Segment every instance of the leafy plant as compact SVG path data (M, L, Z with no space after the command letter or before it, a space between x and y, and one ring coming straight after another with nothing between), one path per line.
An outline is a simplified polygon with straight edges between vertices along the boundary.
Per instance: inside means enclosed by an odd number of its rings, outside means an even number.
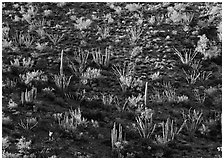
M184 55L179 51L175 48L174 48L176 56L177 54L179 58L183 64L190 65L192 61L193 61L196 56L198 52L194 51L192 55L192 53L191 50L185 50Z
M29 25L28 29L29 27L29 31L35 31L39 34L37 35L40 35L41 37L45 34L41 34L38 33L40 33L44 32L45 33L44 29L45 26L47 26L45 25L50 26L50 21L46 21L44 18L41 20L36 20L36 19L32 21L30 21Z
M86 72L84 72L81 76L81 82L84 84L86 84L88 81L89 80L93 79L98 78L101 76L101 70L99 69L91 69L90 67L88 68L87 68Z
M84 17L81 17L76 19L76 23L74 24L75 28L79 29L80 30L86 29L91 25L92 21L89 19L84 20Z
M28 72L25 74L20 75L22 74L19 75L19 76L21 79L21 81L27 85L31 85L31 82L34 80L40 80L40 76L44 73L42 71L36 70L38 71Z
M54 75L53 79L57 87L62 90L63 94L64 92L64 90L67 89L70 83L72 76L72 74L70 77L66 77L63 72L63 53L64 53L62 49L60 59L60 69L59 73L60 71L59 75Z
M163 93L162 95L159 91L156 91L156 93L151 95L150 96L151 101L159 103L163 103L165 101L165 97L164 99Z
M18 67L20 67L20 63L19 60L21 59L17 58L16 58L12 61L10 61L11 66ZM13 63L13 61L14 61L14 62Z
M18 105L19 104L15 103L11 98L8 103L8 107L9 109L13 109L18 107Z
M215 94L218 90L218 87L214 87L210 86L210 87L204 90L205 93L210 96Z
M160 76L160 71L156 72L154 72L154 73L150 75L150 77L153 81L158 79L162 76Z
M182 18L182 22L186 25L190 25L190 24L192 21L195 15L194 13L186 12L184 14L183 12Z
M199 89L194 89L193 92L195 98L199 103L203 104L205 100L206 96L206 95L203 91L203 94L200 93Z
M97 26L98 32L96 33L100 35L100 39L105 39L110 36L110 28L106 25L102 26L104 27Z
M124 90L124 92L134 84L133 81L134 83L133 73L134 75L135 63L134 65L130 64L126 65L125 63L125 65L121 70L121 66L115 66L113 67L114 73L117 77L119 80L120 85L122 89L123 92Z
M104 55L101 51L101 49L98 49L92 50L91 55L92 53L93 59L93 60L97 65L101 66L108 67L110 62L111 52L109 48L107 48L105 49L105 53Z
M13 39L13 43L18 46L21 47L24 45L27 47L25 48L30 48L34 41L33 35L32 37L29 33L23 34L21 31L20 33L16 32L16 34L14 38Z
M198 42L197 43L197 48L196 46L195 51L199 52L200 53L204 56L203 59L209 59L213 57L216 57L221 54L221 48L217 46L215 42L209 41L209 40L206 36L205 34L197 36L200 38Z
M174 9L173 7L169 7L168 10L169 11L168 14L170 20L175 23L179 23L182 19L182 17L181 13Z
M194 60L190 63L190 67L194 70L200 70L202 67L201 60Z
M137 25L135 26L131 27L133 28L128 29L130 40L130 44L132 45L136 45L137 41L139 40L141 35L142 35L143 31L143 29L141 25Z
M154 132L156 125L157 124L153 124L152 118L153 114L154 113L150 111L152 110L147 110L146 108L145 112L144 112L139 116L136 117L137 127L139 133L142 138L150 138L151 136Z
M24 68L28 68L28 69L32 68L33 64L34 66L34 61L30 59L32 58L28 57L27 59L25 58L22 59L22 63Z
M203 116L202 118L203 113L199 111L196 111L195 108L192 112L191 109L191 107L188 112L188 113L185 114L183 110L182 115L182 116L184 120L185 125L185 129L186 128L188 132L191 137L194 136L195 133L199 128L202 122Z
M205 81L209 79L212 75L213 72L211 71L202 71L198 69L194 68L196 69L190 69L192 70L185 71L185 69L182 69L186 77L185 78L189 84L195 84L198 80Z
M112 9L113 9L117 12L116 13L120 15L122 12L123 11L121 7L119 6L115 6L114 4L109 2L107 5Z
M22 68L23 66L25 69L29 69L32 68L33 64L34 66L34 62L29 56L27 59L25 58L22 59ZM20 63L20 59L18 58L16 58L12 61L10 61L11 66L18 67L20 67L21 66Z
M3 152L5 150L10 146L9 137L8 136L6 137L2 137L2 146Z
M11 153L6 150L10 147L11 143L10 141L9 143L9 137L3 137L2 140L2 158L35 158L35 156L32 152L32 154L29 154L30 148L31 150L31 145L32 141L31 140L27 141L25 137L22 136L21 138L17 139L18 142L14 145L16 145L16 149L18 153Z
M5 40L9 38L9 34L10 28L7 24L7 26L2 27L2 39L6 39ZM3 24L4 24L4 23L3 22Z
M36 47L35 48L40 51L41 51L41 52L47 48L48 42L44 43L38 43L40 42L36 43Z
M172 119L171 121L170 118L167 118L166 124L165 122L163 122L161 123L162 131L162 137L161 135L157 135L155 136L157 143L165 145L169 142L174 140L175 136L179 134L183 128L185 124L184 122L179 129L176 127L174 127L174 123Z
M115 95L114 102L115 102L115 106L119 112L120 112L124 111L128 103L128 102L127 98L124 103L116 96Z
M73 56L74 60L78 63L78 66L77 66L71 61L70 60L69 66L75 75L78 77L83 73L87 65L87 61L89 56L89 51L87 51L87 52L79 48L78 49L78 50L74 52L73 51L74 57Z
M132 3L133 4L128 4L124 7L127 9L131 12L133 12L139 10L142 6L140 4Z
M168 84L164 84L165 88L164 92L163 93L163 97L169 102L176 102L177 100L176 90L172 87L170 83L166 83Z
M142 47L138 46L135 46L131 51L130 56L131 54L131 58L133 58L137 56L141 53L142 53Z
M63 90L69 87L70 82L72 77L72 75L68 77L64 75L59 75L61 74L57 75L54 75L53 80L56 85L58 88Z
M46 33L44 29L43 28L39 28L35 30L40 37L43 38L45 37Z
M102 100L104 105L111 105L114 101L114 96L110 94L102 94Z
M55 46L61 41L64 36L64 34L60 35L56 34L50 34L46 33L46 34L51 41Z
M32 141L31 140L27 141L25 137L22 136L19 140L18 138L19 142L16 144L18 151L19 149L19 153L24 154L28 154L28 151L32 148L30 146Z
M37 119L35 118L26 118L24 123L23 120L20 120L20 123L17 125L21 126L24 130L32 130L38 123Z
M176 3L174 7L169 7L167 8L168 12L168 17L173 23L182 24L186 26L188 26L192 21L195 15L195 14L186 10L187 4L185 3Z
M195 51L200 52L198 53L204 54L205 53L208 46L207 47L207 42L208 44L209 40L204 33L201 37L200 34L198 37L200 38L198 42L197 43L197 48L196 46Z
M2 87L8 87L12 88L16 87L16 86L18 82L18 80L16 79L11 80L8 78L6 78L6 79L2 81Z
M209 79L212 75L213 71L201 71L201 73L200 80L205 81Z
M3 39L2 42L2 48L4 49L8 48L12 48L13 44L12 43L14 42L10 41L6 40L7 39Z
M199 70L191 70L186 72L183 68L183 71L186 77L185 78L189 84L194 84L198 81L196 80L199 80L201 74Z
M142 95L140 94L136 97L132 95L132 97L128 97L128 101L130 106L133 107L137 107L142 105L140 104L143 104L144 99Z
M178 103L183 102L187 102L189 100L187 96L183 95L182 96L178 96L177 99L177 101Z

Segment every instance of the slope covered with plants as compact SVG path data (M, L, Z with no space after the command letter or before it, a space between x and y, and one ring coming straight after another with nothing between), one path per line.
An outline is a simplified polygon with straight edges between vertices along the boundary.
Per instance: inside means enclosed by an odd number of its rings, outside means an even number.
M208 158L221 157L222 78L222 26L221 3L172 3L168 2L150 3L92 3L86 2L68 3L10 3L2 3L2 131L3 157L64 158L75 157L98 157L161 158L182 158L199 157Z

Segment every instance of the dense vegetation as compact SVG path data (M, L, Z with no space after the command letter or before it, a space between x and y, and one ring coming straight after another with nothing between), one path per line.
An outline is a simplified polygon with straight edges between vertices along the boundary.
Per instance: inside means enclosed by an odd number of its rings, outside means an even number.
M30 3L2 3L2 92L2 131L3 157L34 157L38 158L57 157L151 157L177 158L190 157L221 157L221 144L222 136L221 132L222 86L222 26L221 3L130 3Z

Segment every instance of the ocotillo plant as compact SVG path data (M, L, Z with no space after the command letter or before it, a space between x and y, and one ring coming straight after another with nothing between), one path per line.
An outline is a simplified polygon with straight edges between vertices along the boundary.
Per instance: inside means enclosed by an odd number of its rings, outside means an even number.
M61 86L63 92L64 89L63 82L64 84L63 79L63 53L64 53L62 49L61 55L61 59L60 63L61 61L60 66L60 80L62 85Z
M67 77L64 75L63 70L63 52L64 54L63 49L61 53L60 64L60 69L59 73L60 71L59 75L54 75L54 81L58 88L60 88L64 94L64 89L68 87L70 83L70 81L72 77L71 75L67 80Z

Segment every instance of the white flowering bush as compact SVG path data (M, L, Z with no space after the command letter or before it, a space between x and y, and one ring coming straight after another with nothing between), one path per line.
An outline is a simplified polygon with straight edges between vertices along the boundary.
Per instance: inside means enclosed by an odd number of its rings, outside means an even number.
M18 58L16 58L12 61L10 61L11 66L19 68L20 67L24 68L25 69L31 69L32 68L34 64L34 59L33 61L30 57L26 58L16 57Z
M131 108L132 107L137 107L142 104L144 103L144 96L143 96L140 94L136 97L132 95L132 97L128 97L128 102Z
M2 145L3 147L2 158L35 158L35 155L33 154L29 154L29 150L31 149L31 145L32 141L31 140L27 141L25 137L22 136L22 137L18 139L18 143L16 143L16 148L18 152L13 153L6 151L9 147L11 143L9 142L8 137L2 138Z
M83 17L78 18L76 19L76 23L74 24L75 28L81 30L86 29L91 25L92 21L93 20L88 19L84 20L86 19Z
M73 133L77 131L77 127L80 125L85 125L87 124L87 120L86 119L82 117L80 108L73 110L69 110L69 112L65 112L65 114L64 115L60 114L56 114L55 117L56 120L57 118L60 127L67 132Z
M26 84L26 85L30 85L33 80L40 80L40 76L44 73L42 71L38 70L36 71L28 72L25 74L20 75L22 74L19 75L19 76L22 82Z
M87 84L88 82L88 80L95 79L101 77L101 70L100 69L96 69L92 68L88 67L90 68L87 68L86 72L82 73L81 77L81 81L83 84Z

